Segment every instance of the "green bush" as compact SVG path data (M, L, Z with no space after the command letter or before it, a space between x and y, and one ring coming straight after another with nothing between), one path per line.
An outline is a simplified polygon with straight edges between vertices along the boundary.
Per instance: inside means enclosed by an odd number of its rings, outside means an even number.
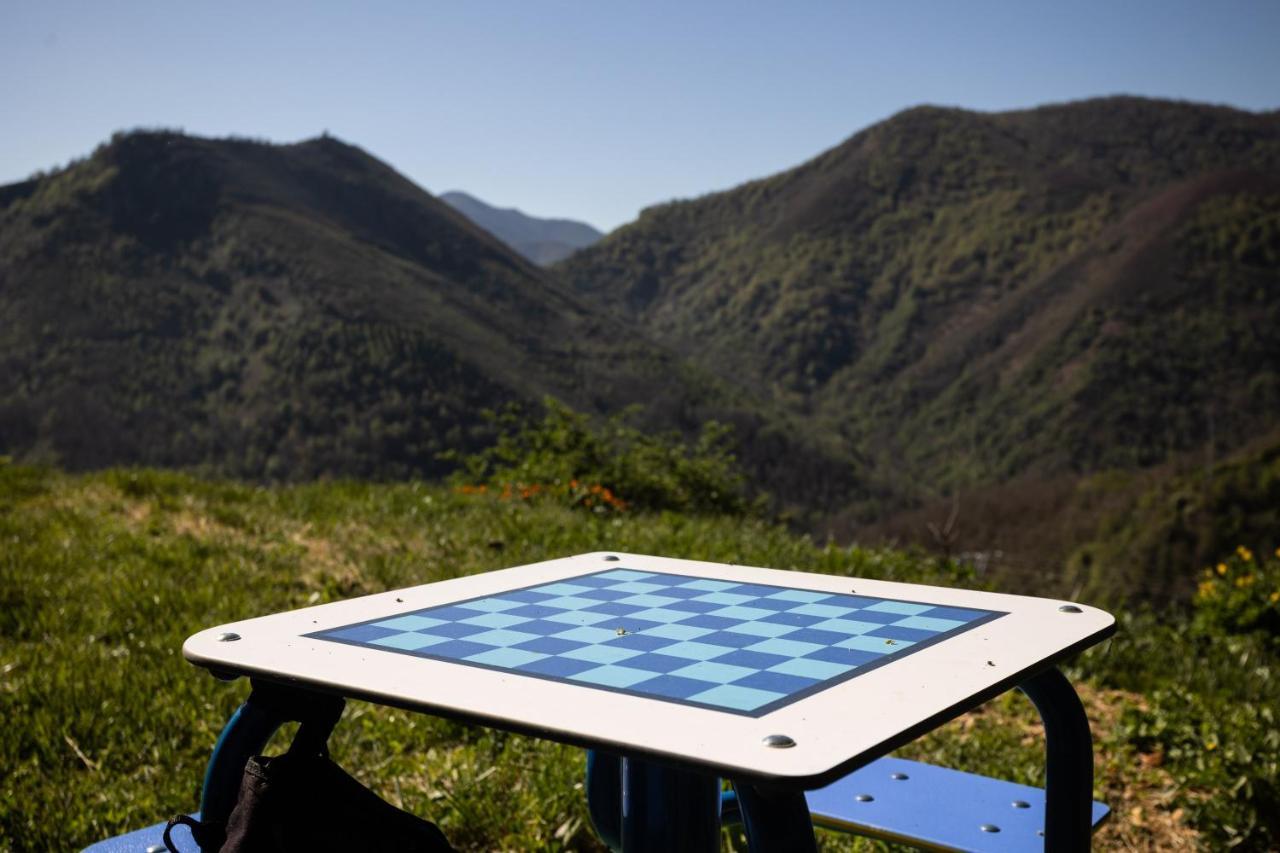
M1280 653L1276 629L1280 560L1273 556L1260 561L1248 548L1242 547L1206 571L1188 613L1173 610L1122 615L1120 632L1107 655L1095 661L1102 683L1138 693L1145 701L1125 709L1118 736L1168 771L1177 783L1176 801L1212 848L1275 849L1280 842L1280 727L1276 726L1280 699Z
M1259 633L1272 642L1280 641L1280 548L1271 556L1260 559L1247 547L1239 546L1234 553L1214 566L1205 569L1194 600L1194 627L1205 635Z
M492 492L510 500L553 497L600 514L623 512L629 509L737 515L756 511L758 505L747 498L746 481L730 448L731 428L708 421L691 445L675 433L650 434L626 423L636 412L632 408L599 423L551 398L544 400L545 412L539 420L530 420L516 407L491 416L501 431L494 446L463 459L463 469L455 478L455 486L464 493Z

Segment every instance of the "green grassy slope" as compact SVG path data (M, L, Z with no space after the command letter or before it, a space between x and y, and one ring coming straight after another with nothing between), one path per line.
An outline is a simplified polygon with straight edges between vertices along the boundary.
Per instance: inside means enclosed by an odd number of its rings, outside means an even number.
M1181 103L1112 98L1000 115L924 107L903 112L791 171L722 193L657 207L555 268L566 282L603 305L645 324L656 336L705 367L759 386L783 404L840 433L877 465L882 481L916 498L1010 479L1154 464L1211 440L1228 449L1257 434L1280 415L1276 378L1280 355L1280 116Z
M831 573L950 584L974 582L965 569L939 560L884 551L822 547L754 518L676 513L596 513L546 494L528 499L462 492L418 483L371 485L349 482L266 488L155 471L119 469L84 476L0 464L0 717L0 850L67 849L195 807L203 765L220 726L245 692L244 683L221 684L182 661L179 651L184 636L211 623L589 550L616 549ZM1218 596L1191 622L1175 615L1160 620L1126 615L1120 637L1072 666L1093 719L1098 755L1097 790L1117 811L1099 846L1154 850L1242 843L1242 849L1263 849L1280 838L1274 710L1280 699L1273 635L1247 633L1234 616L1241 606ZM576 750L352 702L332 744L336 759L389 800L438 821L463 850L595 850L580 789L582 758ZM1011 694L907 749L905 754L1030 782L1042 781L1042 749L1030 706ZM1235 557L1222 579L1253 603L1280 597L1280 561ZM824 834L823 850L854 849L854 841Z
M783 500L813 504L847 491L856 479L849 454L823 447L743 393L688 367L629 325L589 310L576 296L457 213L359 149L327 137L284 146L143 132L118 136L86 160L0 192L0 451L79 469L118 464L185 465L255 478L302 479L323 475L393 478L447 471L439 452L474 450L492 438L480 411L511 400L537 402L551 394L590 414L642 403L641 423L690 431L710 416L737 423L744 457ZM796 463L788 470L776 464L779 451Z

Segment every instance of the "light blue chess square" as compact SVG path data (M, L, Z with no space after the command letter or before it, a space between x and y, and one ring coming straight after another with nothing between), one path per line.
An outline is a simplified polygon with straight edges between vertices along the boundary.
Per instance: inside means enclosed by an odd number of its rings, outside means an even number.
M466 641L485 645L506 647L536 639L538 635L511 630L497 629L465 637Z
M543 618L547 621L557 622L577 626L587 626L596 624L616 617L587 610L574 610L553 614Z
M641 633L646 636L651 636L679 641L692 640L714 632L714 629L673 623L663 624L651 628L645 627Z
M825 680L842 674L851 670L854 666L807 658L794 658L769 668L768 671L817 680Z
M769 622L750 622L725 628L727 631L754 636L767 637L783 636L799 629L795 626Z
M491 628L504 628L530 621L527 617L519 617L503 613L484 613L477 616L461 620L462 624L474 625Z
M692 618L698 614L686 611L678 611L661 608L651 608L629 615L626 619L634 619L663 624L669 624Z
M585 609L600 603L596 600L571 596L564 596L539 602L538 605L563 610L574 610Z
M447 638L412 632L408 632L400 634L392 635L371 641L371 644L410 651L444 642Z
M557 638L587 644L606 642L610 639L617 636L616 630L603 628L589 627L579 627L552 635Z
M496 648L467 657L465 660L477 663L511 669L517 668L532 662L548 657L548 655L525 650L503 647L505 648Z
M494 598L486 598L473 601L458 603L457 607L484 612L499 612L524 606L524 602L512 601L507 601Z
M647 594L636 594L621 599L614 603L631 606L644 607L648 608L655 607L662 607L679 602L681 600L670 596L666 596Z
M757 670L746 667L724 664L703 660L685 667L672 671L672 675L720 684L726 684L755 674Z
M920 616L910 616L893 623L894 626L928 631L941 632L948 631L963 626L965 622L934 617Z
M773 615L775 611L766 610L758 608L734 605L711 611L706 615L730 619L755 620Z
M443 620L416 615L406 615L374 623L377 627L405 631L418 631L447 623Z
M829 603L811 603L789 609L787 612L805 615L832 618L838 618L843 617L855 611L854 607L837 606Z
M693 641L683 641L664 647L660 650L661 654L671 656L703 661L707 660L733 652L735 648Z
M771 638L744 648L745 650L788 657L800 657L819 650L824 647L814 643L802 642L780 638Z
M657 677L659 673L640 670L617 665L605 665L570 676L572 680L581 681L613 687L629 687L649 679Z
M602 664L613 664L643 654L640 651L613 646L607 645L590 645L564 652L558 656Z
M719 591L709 593L695 597L693 600L710 603L726 605L734 605L753 600L754 596Z
M836 644L837 647L882 654L888 654L900 648L911 645L910 641L895 640L893 645L886 642L885 638L865 636L855 636Z
M733 582L718 581L707 579L701 579L680 584L679 588L702 590L710 592L715 592L730 589L740 584Z
M881 601L864 609L879 612L899 614L908 616L917 615L931 609L934 605L919 604L897 601Z
M628 581L638 581L656 577L653 573L642 572L631 570L620 569L609 571L596 576L603 579L623 582Z
M811 603L825 600L832 597L831 594L805 590L787 589L766 597L773 600L794 601L800 603Z
M729 684L724 684L691 696L689 700L745 711L751 711L772 701L782 698L784 694Z
M814 629L850 635L860 635L884 626L880 623L843 619L830 619L809 626Z
M650 593L659 591L667 588L666 586L648 582L630 581L611 585L607 589L613 591L635 593Z
M584 586L571 583L565 583L561 582L535 587L532 591L549 595L558 596L575 596L583 593L592 591L593 587Z

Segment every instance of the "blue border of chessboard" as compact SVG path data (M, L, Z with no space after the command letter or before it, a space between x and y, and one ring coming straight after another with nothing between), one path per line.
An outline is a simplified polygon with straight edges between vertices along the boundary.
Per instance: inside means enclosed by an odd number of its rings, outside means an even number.
M303 636L378 651L414 656L757 718L1001 617L1006 612L859 595L617 567L308 633ZM685 657L687 666L629 683L627 673L657 660L669 661ZM741 676L754 662L776 658L784 662ZM686 681L704 679L708 689L692 694ZM868 630L851 611L879 625ZM826 635L826 646L809 635ZM839 646L829 638L844 634ZM467 639L486 635L480 643Z

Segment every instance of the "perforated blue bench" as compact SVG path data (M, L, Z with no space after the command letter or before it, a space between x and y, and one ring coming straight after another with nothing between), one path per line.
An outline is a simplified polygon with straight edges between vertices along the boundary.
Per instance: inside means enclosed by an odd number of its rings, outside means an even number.
M905 759L886 757L875 761L825 787L805 793L814 825L931 850L1006 853L1044 850L1045 793L1043 789ZM1092 802L1092 823L1095 830L1109 816L1110 810L1103 802Z

